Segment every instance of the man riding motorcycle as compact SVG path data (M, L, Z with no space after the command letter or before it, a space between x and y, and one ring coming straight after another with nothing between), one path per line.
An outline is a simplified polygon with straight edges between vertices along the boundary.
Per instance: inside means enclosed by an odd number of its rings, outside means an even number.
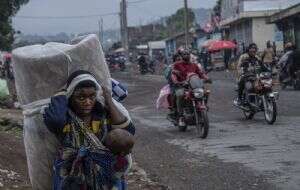
M244 75L257 69L251 69L254 67L258 69L260 73L261 72L266 72L270 71L271 72L267 67L263 65L260 58L257 54L258 48L256 44L255 43L251 43L253 44L250 44L246 53L241 55L237 65L238 77L238 97L237 104L239 105L243 104L243 93L245 86L246 80L246 76Z
M279 78L280 82L284 82L288 81L292 78L294 77L294 70L292 66L293 66L294 59L294 48L292 43L288 42L285 46L285 53L281 58L278 63L278 67L279 66L281 70L280 72L280 76Z
M141 74L146 74L146 73L148 70L148 66L145 54L141 53L138 58L138 66L139 64Z
M206 80L207 82L211 82L211 81L205 73L200 69L198 65L190 62L190 53L187 51L181 51L180 53L182 60L176 61L174 65L173 66L171 79L175 87L175 91L176 103L177 110L179 117L179 126L185 126L185 123L183 115L183 104L184 90L184 86L183 86L187 79L189 73L193 73L198 74L200 78Z

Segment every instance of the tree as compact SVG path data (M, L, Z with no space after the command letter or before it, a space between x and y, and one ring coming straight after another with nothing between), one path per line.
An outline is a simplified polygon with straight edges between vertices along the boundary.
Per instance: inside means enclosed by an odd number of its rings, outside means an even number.
M177 10L177 12L169 17L166 22L167 23L167 27L170 31L171 35L174 32L178 33L179 32L183 32L185 28L184 17L184 8L180 8L182 9ZM189 27L189 28L193 26L195 22L195 15L192 9L188 9Z
M11 50L12 44L14 40L14 34L17 32L13 29L12 24L12 17L17 13L21 6L29 2L29 0L1 0L0 3L0 50L4 50L8 51Z
M222 0L218 0L216 3L216 4L213 9L214 16L221 16L221 6Z

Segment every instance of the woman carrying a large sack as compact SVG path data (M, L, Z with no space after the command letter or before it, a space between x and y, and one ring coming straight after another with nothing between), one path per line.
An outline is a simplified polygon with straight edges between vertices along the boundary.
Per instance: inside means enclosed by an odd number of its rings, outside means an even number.
M129 167L131 160L129 156L134 143L133 136L135 132L135 128L129 118L119 111L109 91L99 85L91 73L84 71L77 71L70 76L67 82L65 90L52 97L49 107L45 109L44 119L45 123L49 130L57 136L60 142L57 158L54 165L54 190L65 190L69 189L76 190L98 190L115 188L119 190L125 189L124 175ZM101 104L101 91L103 91L104 102Z

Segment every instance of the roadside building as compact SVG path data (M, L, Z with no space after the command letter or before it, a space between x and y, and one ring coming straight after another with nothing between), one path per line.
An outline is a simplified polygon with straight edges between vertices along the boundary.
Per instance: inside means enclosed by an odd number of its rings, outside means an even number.
M276 13L269 18L269 23L275 23L278 27L283 33L283 38L285 43L287 42L291 42L296 45L296 49L300 50L300 1L299 3L295 5Z
M279 30L275 24L267 24L267 19L272 15L283 9L288 7L300 1L298 0L223 0L221 6L221 18L222 16L221 24L223 31L223 35L225 39L234 40L238 41L238 48L241 52L243 48L253 42L257 44L260 50L266 49L266 41L275 42L277 50L281 51L283 48L283 39L279 37L282 36Z
M152 59L153 57L155 58L159 56L163 56L164 57L166 49L166 45L165 41L150 41L152 42L148 42L149 51L149 55Z
M134 51L138 54L140 54L140 53L148 55L149 49L148 45L142 44L144 45L138 45L134 48L136 48L136 51Z
M135 49L137 45L146 44L149 42L147 41L157 40L161 39L161 31L163 31L164 27L163 25L159 24L147 24L149 25L144 25L132 27L128 27L129 48L130 50Z
M166 46L166 52L167 56L171 56L175 53L178 48L186 46L185 45L185 34L183 31L182 33L178 33L178 34L173 36L166 39L165 38ZM192 48L197 49L199 48L198 44L201 42L202 42L204 36L205 38L206 34L201 28L198 28L193 31L189 31L191 32L188 39L190 47L194 47Z

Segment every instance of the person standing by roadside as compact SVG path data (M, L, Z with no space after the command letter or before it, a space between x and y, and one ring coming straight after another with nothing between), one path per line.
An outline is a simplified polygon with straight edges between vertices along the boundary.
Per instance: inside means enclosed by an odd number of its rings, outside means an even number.
M204 48L202 48L201 51L200 56L200 60L203 65L204 70L207 71L208 66L209 62L209 55L206 49Z
M275 55L274 49L273 48L269 40L267 43L267 47L264 51L262 56L262 60L264 64L273 66Z
M4 56L4 63L3 67L4 69L5 79L6 79L9 91L10 97L12 104L18 101L17 98L17 94L16 89L14 76L13 71L12 60L11 55L12 54L8 53Z
M229 64L232 54L232 50L230 49L225 49L224 52L224 57L225 69L228 70L229 68Z
M274 48L272 46L270 41L267 41L266 48L263 53L261 57L263 59L261 59L264 65L269 68L269 69L273 74L275 63L276 65L275 60L275 55Z

